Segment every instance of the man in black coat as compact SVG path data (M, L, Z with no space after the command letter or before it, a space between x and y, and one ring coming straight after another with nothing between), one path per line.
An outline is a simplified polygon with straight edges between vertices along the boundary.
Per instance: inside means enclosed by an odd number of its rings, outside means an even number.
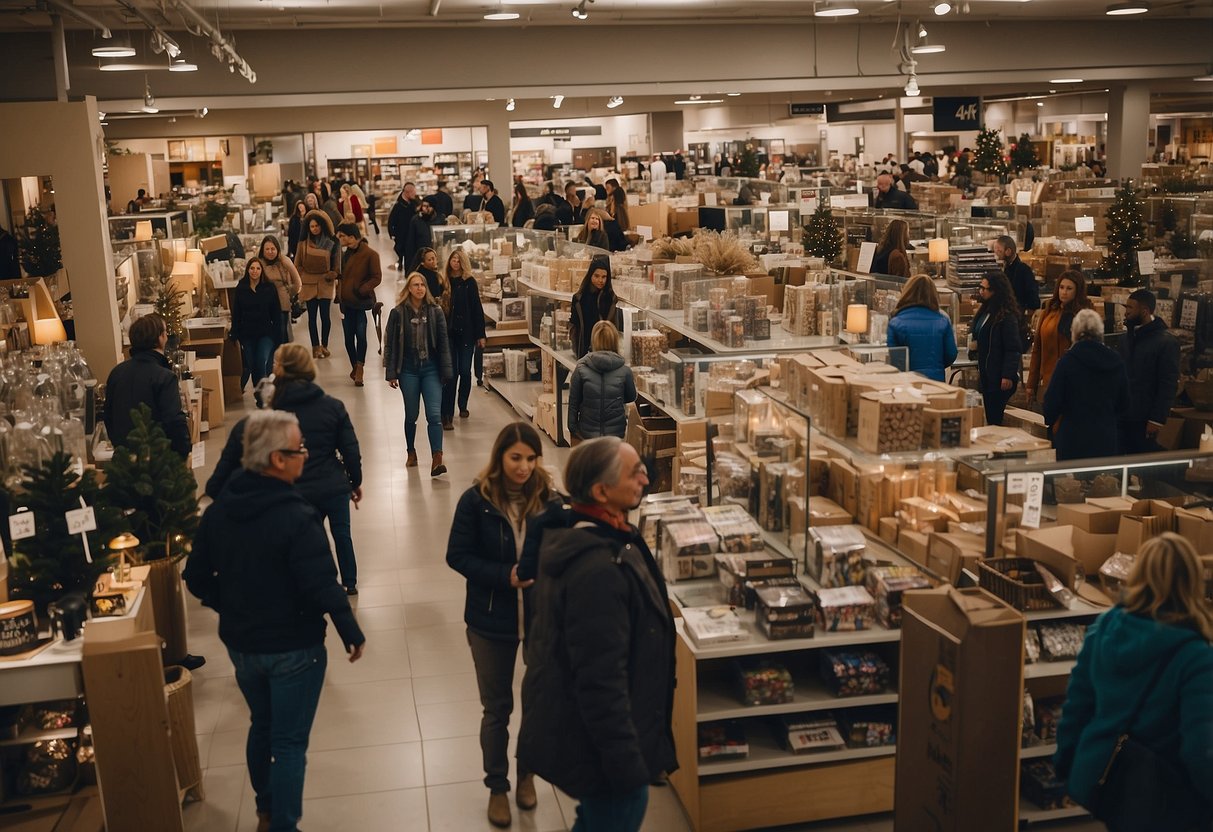
M332 619L352 663L362 657L365 639L336 576L329 544L318 513L293 486L309 456L296 418L288 412L259 411L248 417L243 440L242 468L203 515L183 575L190 592L219 614L219 633L235 668L236 681L249 707L251 719L246 755L261 828L296 829L301 816L307 746L327 667L325 614Z
M416 187L414 183L406 182L389 215L388 224L388 234L394 241L394 249L397 256L397 262L393 267L400 269L404 260L405 242L411 221L417 210L420 202L416 195Z
M894 187L893 177L887 173L883 173L877 176L877 191L874 201L874 207L884 209L917 210L917 203L907 192Z
M1004 235L997 238L992 249L997 260L1001 264L1014 292L1016 300L1024 317L1024 331L1030 330L1029 323L1034 311L1041 307L1040 295L1033 270L1018 257L1016 243L1013 237Z
M1125 304L1125 320L1127 331L1118 346L1129 376L1129 408L1120 422L1121 453L1142 453L1160 450L1155 438L1166 423L1178 388L1180 356L1179 342L1170 334L1164 321L1154 316L1156 301L1154 294L1144 288L1131 293Z
M418 253L422 248L433 247L433 241L432 226L445 224L445 217L440 217L437 213L431 197L427 197L420 202L416 213L411 219L406 233L403 249L403 270L407 272L415 270L418 265L415 261Z
M433 204L437 213L444 221L454 213L453 206L453 200L447 188L447 181L444 179L438 179L435 193L427 197Z
M638 505L649 479L635 449L612 436L582 442L569 456L564 479L571 501L571 527L547 527L540 546L539 571L532 598L534 612L523 687L523 719L518 746L518 757L525 767L579 800L578 827L636 832L644 820L649 784L677 767L671 724L674 680L674 627L664 583L653 557L638 531L626 521L627 512Z
M163 428L174 450L184 458L189 457L192 448L187 418L182 406L178 380L163 352L168 338L165 320L154 313L135 320L130 327L131 357L113 368L106 381L104 420L111 442L122 445L133 427L131 412L142 404L150 406L153 420Z
M484 178L478 185L480 200L475 210L490 213L498 224L504 224L506 211L504 204L497 192L492 181Z

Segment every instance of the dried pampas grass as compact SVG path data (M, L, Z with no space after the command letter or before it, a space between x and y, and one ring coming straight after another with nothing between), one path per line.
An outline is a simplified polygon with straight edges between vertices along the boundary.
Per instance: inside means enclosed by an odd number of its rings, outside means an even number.
M694 237L694 256L707 269L718 274L732 274L741 275L753 273L758 270L758 263L747 247L735 233L699 230Z

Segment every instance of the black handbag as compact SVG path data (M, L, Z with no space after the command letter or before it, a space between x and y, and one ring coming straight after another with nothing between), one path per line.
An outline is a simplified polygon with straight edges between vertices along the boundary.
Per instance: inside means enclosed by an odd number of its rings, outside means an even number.
M1171 650L1139 698L1118 739L1107 764L1095 787L1090 808L1092 815L1119 832L1155 832L1159 830L1190 832L1209 829L1213 810L1201 797L1182 768L1156 752L1132 734L1133 723L1177 653L1193 638L1182 641Z

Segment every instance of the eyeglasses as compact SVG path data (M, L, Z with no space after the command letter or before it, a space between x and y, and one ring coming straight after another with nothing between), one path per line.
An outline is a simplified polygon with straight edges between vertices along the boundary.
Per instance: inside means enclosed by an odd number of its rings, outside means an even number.
M305 445L301 442L298 449L278 449L280 453L290 456L308 456L308 450Z

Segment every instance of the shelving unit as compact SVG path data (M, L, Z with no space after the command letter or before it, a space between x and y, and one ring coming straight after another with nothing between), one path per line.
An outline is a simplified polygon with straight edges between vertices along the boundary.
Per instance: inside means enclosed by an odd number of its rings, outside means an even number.
M533 419L535 398L542 388L541 382L529 381L515 382L507 381L502 378L491 378L486 376L484 380L487 387L501 395L514 410L529 419Z
M833 346L839 341L833 336L795 336L780 327L772 327L770 339L752 341L741 347L730 347L722 342L712 339L708 333L697 331L680 320L652 310L644 310L645 314L655 323L679 333L689 340L701 345L716 354L740 354L774 352L797 352Z
M474 171L471 152L452 152L450 153L435 153L433 157L434 172L438 175L464 182L471 180Z

